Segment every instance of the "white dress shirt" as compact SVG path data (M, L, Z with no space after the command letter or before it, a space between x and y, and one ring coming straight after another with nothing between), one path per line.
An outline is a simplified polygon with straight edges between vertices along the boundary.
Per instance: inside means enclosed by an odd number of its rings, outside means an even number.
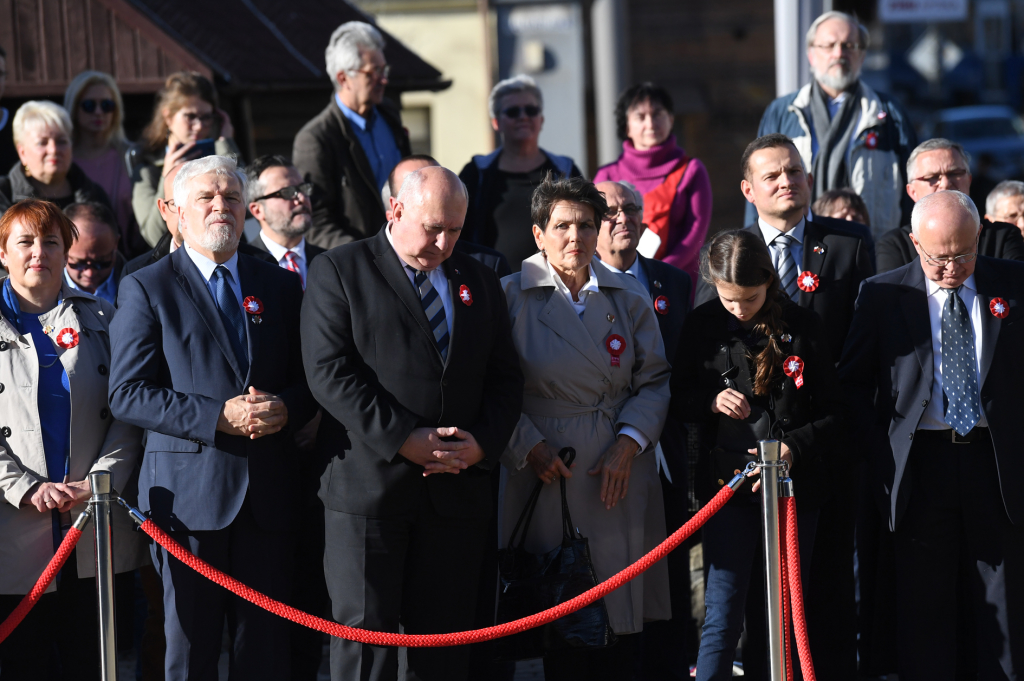
M444 275L443 267L439 266L426 274L431 284L438 293L445 311L446 321L450 339L452 334L454 310L447 277ZM418 298L420 294L415 282L415 272L405 262L395 249L397 256L414 289ZM391 223L387 224L385 232L388 240L394 250L394 244L391 232Z
M641 265L639 256L637 256L631 266L624 270L620 270L602 260L599 262L607 269L616 273L623 273L632 276L643 286L645 290L650 291L650 287L646 273Z
M789 251L792 255L798 275L803 271L802 248L803 244L806 220L802 219L796 226L787 232L783 232L768 224L759 217L758 224L766 244L769 245L773 263L778 271L779 265L780 249L771 243L774 239L783 234L788 235L793 240L789 247Z
M587 300L592 294L600 291L596 275L592 266L588 264L589 280L581 289L577 296L579 301L574 301L571 292L561 279L550 263L546 260L548 268L557 291L563 295L576 312L580 318L585 311ZM620 429L618 434L630 437L640 445L640 449L637 454L646 449L651 441L640 431L631 425L623 425Z
M305 239L303 237L299 244L291 248L287 248L275 242L267 236L261 231L259 237L266 246L267 250L278 262L282 268L288 269L286 255L290 251L295 257L302 283L306 283L308 267L305 256Z
M933 355L933 383L929 403L918 425L918 429L927 430L949 430L950 426L944 421L945 407L942 379L942 312L948 296L953 289L941 289L936 282L926 279L928 309L929 313ZM981 302L976 289L973 273L965 281L960 291L960 296L969 312L973 331L978 375L978 387L982 386L985 377L981 375L981 359L983 335ZM975 427L988 427L983 408L979 402L980 418Z

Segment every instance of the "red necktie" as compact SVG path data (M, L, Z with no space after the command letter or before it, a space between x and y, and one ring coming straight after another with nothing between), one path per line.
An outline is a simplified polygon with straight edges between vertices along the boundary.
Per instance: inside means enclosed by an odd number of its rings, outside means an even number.
M294 272L299 275L303 290L305 287L305 282L298 264L298 260L294 252L290 251L287 251L284 256L286 261L285 266L288 270Z

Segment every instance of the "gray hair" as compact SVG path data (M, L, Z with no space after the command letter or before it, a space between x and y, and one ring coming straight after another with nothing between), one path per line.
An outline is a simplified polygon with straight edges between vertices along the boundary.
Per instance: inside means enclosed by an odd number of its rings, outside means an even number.
M1024 195L1024 182L1013 180L1004 180L996 185L988 195L985 202L986 214L995 215L998 202L1004 198Z
M501 81L496 84L489 95L488 106L491 118L497 118L501 101L505 96L516 93L525 92L533 95L537 100L539 106L543 109L543 95L533 78L522 74Z
M947 195L953 195L958 205L972 217L973 222L980 231L981 225L980 217L976 206L969 196L957 190L942 190L925 196L915 203L912 213L911 220L912 232L915 238L920 239L919 232L924 213L933 202L945 201Z
M358 71L362 65L362 53L369 50L384 50L386 43L380 31L372 25L361 21L350 21L339 26L332 34L328 45L325 51L325 58L327 74L335 88L338 88L337 73Z
M68 144L72 141L73 124L67 111L62 107L54 102L43 100L32 100L26 102L19 107L14 116L12 123L12 134L15 147L22 142L28 126L38 124L56 127L62 131L68 138Z
M229 156L212 155L187 162L180 168L173 184L173 198L177 207L183 207L187 205L189 193L189 184L194 178L211 173L221 177L235 178L239 183L242 195L246 195L248 181L245 172L239 168L235 159Z
M857 28L860 39L861 46L866 49L870 44L870 34L867 28L854 16L845 12L835 11L831 11L819 15L811 24L806 34L806 47L809 48L813 46L817 32L821 24L827 21L835 19L844 21Z
M916 162L919 156L924 153L939 150L950 149L956 151L970 169L971 158L969 154L960 143L944 138L933 138L923 142L916 147L909 155L906 168L908 182L916 178Z
M442 166L428 166L412 172L406 175L396 197L397 201L403 203L414 197L419 200L421 189L426 179L426 175L422 171L432 167L444 167ZM465 184L459 178L459 185L466 200L469 200L468 191ZM450 174L451 170L445 169ZM451 175L457 177L453 172Z

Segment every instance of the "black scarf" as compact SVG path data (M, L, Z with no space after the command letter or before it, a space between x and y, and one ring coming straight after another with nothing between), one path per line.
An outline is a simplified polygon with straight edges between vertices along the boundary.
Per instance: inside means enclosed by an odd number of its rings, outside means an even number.
M813 162L814 188L812 200L816 200L827 190L848 187L850 182L846 159L846 155L854 130L861 89L859 82L854 88L848 91L835 117L830 119L828 104L829 98L815 79L812 84L810 111L813 131L818 144L818 153Z

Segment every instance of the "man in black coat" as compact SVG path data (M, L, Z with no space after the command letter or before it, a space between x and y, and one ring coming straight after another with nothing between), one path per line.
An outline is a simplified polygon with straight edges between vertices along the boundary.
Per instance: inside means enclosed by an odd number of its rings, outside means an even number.
M950 189L969 194L972 179L968 154L959 143L942 138L934 138L924 142L914 149L907 162L907 193L915 203L922 198L935 192ZM985 219L982 223L978 253L989 257L1024 261L1024 237L1016 226L1005 222L995 222ZM882 236L876 245L876 263L878 273L894 270L916 260L918 256L911 238L911 225L907 224Z
M674 361L683 323L690 308L691 282L687 273L669 264L639 255L637 249L643 229L643 196L630 183L607 181L595 185L605 198L610 211L600 225L597 249L602 264L612 271L634 278L651 298L658 320L668 360ZM642 636L642 679L685 679L689 664L687 644L696 640L695 623L690 613L689 554L684 548L668 555L673 620L646 623ZM676 419L668 419L655 452L664 498L667 533L671 534L689 519L689 478L686 433Z
M376 28L364 22L353 21L343 24L333 34L326 52L327 70L335 87L335 93L327 107L303 127L295 137L292 158L300 173L315 184L317 191L313 197L313 225L306 237L316 245L328 249L341 244L371 236L385 220L380 191L394 165L410 152L409 138L403 127L397 107L383 99L390 69L384 57L384 39Z
M758 212L758 223L744 228L762 236L768 245L784 288L799 305L817 312L822 319L833 361L839 361L853 315L854 305L861 282L874 273L863 239L805 220L810 200L810 178L791 139L776 133L755 139L745 150L742 162L744 177L740 190ZM841 466L842 456L833 456L827 465L834 466L831 496L822 502L807 592L808 627L817 632L812 642L812 653L824 677L849 679L856 671L856 613L853 566L856 476ZM717 295L713 288L699 281L695 307Z
M942 191L920 199L913 212L912 226L918 261L871 279L864 284L840 369L840 379L866 431L881 511L895 540L899 677L906 681L955 679L958 652L976 656L978 679L1016 679L1024 656L1024 641L1016 625L1024 615L1024 595L1011 581L1024 564L1024 496L1013 472L1024 436L1023 366L1020 359L1024 328L1020 323L1024 298L1024 264L977 255L980 220L974 204L960 191ZM971 586L966 599L956 592L960 580ZM964 622L969 624L965 636L957 636Z
M497 278L474 259L452 252L468 208L465 188L451 170L426 167L408 175L398 196L392 219L375 237L334 249L313 260L302 310L303 357L311 389L324 411L317 448L327 465L319 492L326 508L326 574L336 621L372 630L435 633L461 630L473 625L481 560L495 546L487 541L492 506L491 469L496 465L520 417L524 381L511 335L506 303ZM397 679L398 650L331 640L331 679ZM465 647L408 649L409 678L459 680L467 677L468 653Z

